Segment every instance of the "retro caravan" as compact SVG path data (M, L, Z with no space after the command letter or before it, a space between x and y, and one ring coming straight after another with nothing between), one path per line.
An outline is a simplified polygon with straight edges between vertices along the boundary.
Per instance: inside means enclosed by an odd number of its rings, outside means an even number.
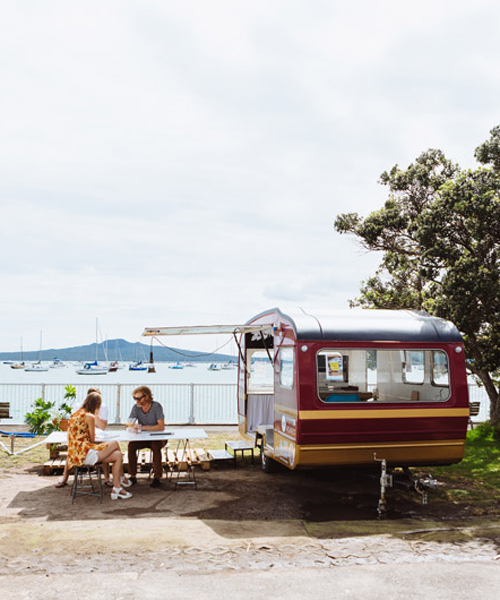
M261 447L262 467L267 472L278 462L292 469L303 466L340 465L370 465L376 456L393 466L448 464L460 461L463 456L469 411L463 341L456 327L451 323L422 312L377 310L317 311L300 310L283 312L276 308L258 314L243 325L145 329L144 335L159 335L173 333L232 333L237 340L239 352L238 393L239 433Z

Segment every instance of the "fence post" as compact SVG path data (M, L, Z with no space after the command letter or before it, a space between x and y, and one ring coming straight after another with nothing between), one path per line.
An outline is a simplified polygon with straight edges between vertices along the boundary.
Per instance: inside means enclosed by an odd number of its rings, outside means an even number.
M116 408L116 412L115 421L117 424L121 423L121 384L117 384Z
M188 423L191 425L195 423L194 406L194 385L192 382L190 385L190 413Z

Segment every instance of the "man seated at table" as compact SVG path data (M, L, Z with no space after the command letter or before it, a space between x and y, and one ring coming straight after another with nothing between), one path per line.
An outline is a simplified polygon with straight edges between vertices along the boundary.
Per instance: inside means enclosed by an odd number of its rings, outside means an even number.
M154 401L152 393L149 387L145 386L140 386L133 391L133 396L135 403L129 415L129 420L136 420L135 431L142 430L142 432L160 431L164 431L164 414L163 409L160 403ZM128 471L129 479L133 484L137 484L137 451L142 448L151 448L153 456L153 480L149 487L156 488L161 486L160 482L162 475L162 448L168 443L164 440L153 440L149 441L130 441L128 447Z

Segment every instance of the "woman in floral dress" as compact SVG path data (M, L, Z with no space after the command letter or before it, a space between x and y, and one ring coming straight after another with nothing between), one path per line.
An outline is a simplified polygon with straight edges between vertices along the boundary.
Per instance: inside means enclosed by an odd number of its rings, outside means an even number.
M123 476L123 456L117 441L99 443L95 443L95 414L102 402L100 394L92 391L86 398L81 408L71 415L68 431L68 467L87 465L93 465L99 462L112 463L113 485L111 496L112 500L129 498L133 495L123 489L123 487L128 487L132 484Z

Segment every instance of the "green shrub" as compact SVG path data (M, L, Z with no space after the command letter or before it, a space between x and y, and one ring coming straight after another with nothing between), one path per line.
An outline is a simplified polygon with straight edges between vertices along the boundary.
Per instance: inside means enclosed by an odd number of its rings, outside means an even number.
M46 401L42 398L35 399L33 406L33 411L25 414L25 421L29 426L30 432L39 435L45 435L59 429L58 423L54 423L52 417L55 403Z
M55 402L46 401L42 398L36 399L33 405L33 411L25 414L25 421L29 426L30 432L39 435L45 435L49 434L53 431L60 430L60 423L61 419L68 419L73 410L73 403L76 398L76 388L70 384L65 387L65 394L62 402L57 408Z

